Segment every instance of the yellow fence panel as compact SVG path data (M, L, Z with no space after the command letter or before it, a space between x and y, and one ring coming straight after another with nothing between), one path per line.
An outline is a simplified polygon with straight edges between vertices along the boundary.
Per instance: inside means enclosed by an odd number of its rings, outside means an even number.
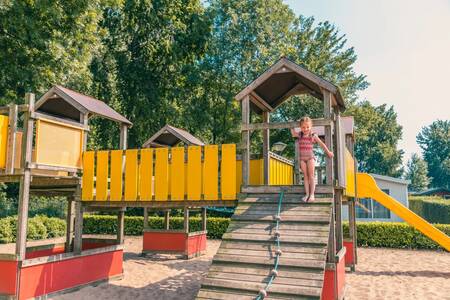
M204 157L203 172L204 176L203 185L203 192L205 200L218 200L218 145L210 145L204 147Z
M159 148L155 150L156 155L155 166L155 200L163 201L168 200L169 184L169 179L168 156L168 148Z
M345 150L344 156L345 160L345 166L346 182L346 186L344 194L347 196L354 197L355 195L355 162L350 152L346 147Z
M83 160L83 166L82 189L82 200L93 200L94 178L94 162L95 152L93 151L89 151L84 153Z
M125 155L125 188L124 197L125 201L137 201L138 172L138 149L132 149L130 150L126 150Z
M36 138L35 149L36 163L54 166L80 168L81 166L81 162L83 138L83 129L62 123L45 119L40 119L36 121Z
M112 150L111 153L111 165L110 188L110 201L122 201L122 176L123 170L122 172L123 163L122 165L123 159L123 150Z
M0 115L0 168L5 168L6 166L7 147L8 135L8 128L9 120L8 116Z
M103 201L107 200L108 192L108 165L109 151L97 151L96 174L96 198L95 196L96 201Z
M221 156L222 154L221 165L221 192L223 200L236 200L236 144L223 144L222 149Z
M188 177L187 192L187 196L188 200L201 200L202 184L202 174L201 151L201 146L189 146L188 149L187 175Z
M142 149L140 153L139 177L139 192L140 200L145 201L152 200L153 186L153 149Z
M184 160L185 154L184 147L176 147L171 149L171 156L170 179L170 188L171 200L179 201L180 200L184 200L185 192L185 165Z

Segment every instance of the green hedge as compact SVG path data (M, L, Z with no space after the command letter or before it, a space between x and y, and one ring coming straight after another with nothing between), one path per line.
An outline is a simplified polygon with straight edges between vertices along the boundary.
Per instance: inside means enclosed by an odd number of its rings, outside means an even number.
M413 196L409 198L409 208L417 214L424 218L429 222L434 223L446 224L450 224L450 200L441 198L433 197L427 197Z
M84 218L84 228L83 232L87 234L115 234L117 227L117 217L113 216L99 215L86 215ZM215 239L220 239L227 229L229 222L229 218L221 218L209 217L207 224L208 238ZM143 217L135 216L125 216L125 235L142 235L143 229ZM164 218L160 217L149 217L149 227L153 229L163 229L164 223ZM190 232L201 230L201 218L197 217L191 217L189 222ZM172 217L170 220L170 229L183 229L183 217Z
M381 222L357 222L357 239L358 246L369 247L403 248L414 249L442 249L439 245L422 234L422 233L405 223ZM450 237L450 225L444 224L434 224L434 226L445 233ZM348 224L347 222L343 224L344 228L344 236L348 236Z
M398 248L425 249L440 249L438 245L405 223L375 222L359 222L357 226L358 242L358 246ZM64 236L65 232L65 221L57 218L50 218L43 216L37 216L29 219L28 240L34 240ZM116 234L117 224L117 217L104 215L85 215L84 222L84 233L89 234ZM7 217L5 218L0 218L0 243L9 243L15 241L16 227L16 217ZM220 239L227 229L229 222L229 218L220 218L210 217L207 222L208 238L215 239ZM143 229L143 217L133 216L125 216L125 235L142 235ZM163 229L163 217L149 217L149 226L154 229ZM201 218L193 216L190 220L190 231L197 231L201 229ZM183 225L183 217L172 217L170 223L171 229L182 229ZM436 227L445 233L450 236L450 225L437 224ZM344 235L348 236L348 223L344 223Z

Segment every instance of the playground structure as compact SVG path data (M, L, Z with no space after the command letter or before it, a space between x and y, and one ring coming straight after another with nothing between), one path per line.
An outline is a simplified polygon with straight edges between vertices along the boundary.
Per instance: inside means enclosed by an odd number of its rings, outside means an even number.
M19 205L16 251L14 255L0 255L0 292L0 296L22 299L38 297L121 276L124 234L124 212L127 207L138 207L166 211L173 208L184 209L184 229L180 231L170 230L167 213L165 230L144 230L143 253L177 253L189 258L202 254L206 246L206 207L236 207L234 216L197 297L201 299L261 298L260 290L264 289L272 299L283 298L343 299L345 283L345 266L354 269L357 262L355 212L356 197L372 197L448 250L450 246L448 237L380 191L369 175L358 173L353 155L353 128L346 128L341 114L345 107L339 88L283 57L235 97L242 104L242 144L204 145L187 144L183 147L165 147L158 142L155 148L127 149L127 130L132 123L100 101L59 86L52 87L35 105L33 94L27 94L25 104L0 108L3 115L0 119L0 181L5 182L20 182ZM325 143L335 154L334 159L326 158L325 173L319 168L316 202L299 203L304 192L297 169L297 157L293 162L270 152L269 130L296 128L299 122L269 123L269 114L291 96L306 93L323 101L324 118L313 120L313 125L322 130ZM26 247L29 194L66 197L68 208L66 243L62 245L49 245L36 249ZM120 145L118 150L85 151L91 115L107 118L120 123ZM117 213L117 239L82 239L83 212L108 211ZM250 152L250 131L263 130L262 158L253 157ZM189 212L196 209L202 210L202 230L194 233L189 231ZM342 202L348 202L350 239L344 241L341 214ZM250 110L262 115L263 123L250 123ZM18 112L24 116L23 131L18 130ZM276 261L277 276L266 286ZM281 252L276 248L278 239Z

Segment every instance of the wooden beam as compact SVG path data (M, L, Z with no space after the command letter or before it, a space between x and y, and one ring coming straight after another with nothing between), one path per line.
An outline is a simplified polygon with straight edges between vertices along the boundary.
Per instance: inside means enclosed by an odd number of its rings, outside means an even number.
M324 108L324 118L330 121L330 124L325 126L325 143L329 150L333 152L332 128L331 123L332 123L331 118L332 107L331 106L331 93L327 90L323 90ZM334 174L333 165L333 159L326 156L326 184L333 185L333 178Z
M183 228L185 233L189 233L189 208L185 208L184 211L184 224Z
M63 171L71 173L77 173L81 168L68 167L58 166L46 165L44 164L34 163L31 162L27 164L27 167L31 169L43 170L58 171Z
M67 206L66 227L66 233L65 252L72 252L72 248L71 250L74 234L74 229L75 209L75 200L73 196L69 196L71 197L67 197Z
M20 177L19 197L17 230L16 239L16 255L20 261L25 260L26 250L27 226L28 216L29 198L31 178L31 172L28 165L31 161L32 157L34 122L30 116L34 110L35 100L35 94L27 93L25 97L25 103L28 104L28 110L25 114L24 121L24 128L22 146L22 156L21 158L22 166L25 166L23 170L23 176Z
M125 150L127 149L127 142L128 134L127 129L128 131L128 126L124 124L121 125L120 138L120 149Z
M165 210L164 215L164 228L167 230L171 229L170 228L170 210Z
M249 180L250 148L250 134L249 130L245 129L241 129L242 141L242 177L244 186L249 184ZM242 125L245 126L250 123L250 98L248 95L241 101L242 109Z
M10 110L10 106L15 104L10 104L6 106L1 106L0 109L0 114L9 114ZM28 104L21 104L23 105L18 105L18 111L19 113L28 111Z
M241 126L241 131L247 130L252 131L256 130L273 129L290 129L299 127L299 122L297 121L289 121L291 122L271 123L258 123L246 124L242 123ZM332 121L329 119L313 119L313 126L332 126Z
M80 254L82 251L82 241L83 219L83 207L81 199L81 187L82 186L78 185L74 196L75 206L75 216L74 231L73 252L76 254Z
M268 128L264 129L263 130L263 172L264 184L269 186L270 176L270 131ZM269 112L263 112L262 119L263 119L263 123L269 124L270 120L270 116Z
M206 231L207 229L207 211L206 207L202 207L202 231Z
M121 209L118 213L117 226L117 243L121 245L124 244L124 215L126 208L123 208L125 209Z
M237 204L236 200L189 200L187 201L83 201L82 203L84 207L92 207L90 208L101 210L105 208L133 207L147 207L147 208L163 210L164 209L174 208L183 209L187 207L190 208L200 208L204 206L231 207L235 207Z
M89 126L85 125L85 124L57 117L43 113L37 112L32 112L31 117L36 120L42 119L45 121L51 121L65 125L68 125L76 128L86 130L84 131L89 131Z
M6 159L6 163L5 174L14 174L14 166L16 151L16 136L17 128L18 110L18 106L15 104L11 104L9 107L9 118L8 137L7 148Z
M148 209L149 208L145 207L143 209L144 218L144 222L143 227L146 228L148 227Z
M254 91L250 93L251 98L255 101L251 101L254 103L264 111L268 111L270 112L274 110L274 108L269 104L260 96Z

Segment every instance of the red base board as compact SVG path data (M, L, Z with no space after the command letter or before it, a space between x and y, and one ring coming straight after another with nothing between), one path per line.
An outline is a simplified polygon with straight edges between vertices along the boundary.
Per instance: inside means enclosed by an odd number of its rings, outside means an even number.
M348 266L352 266L355 264L354 253L354 243L351 241L345 241L343 242L346 249L345 260L345 265Z
M345 281L345 260L343 256L337 264L336 262L336 270L326 270L325 273L324 283L321 300L328 300L343 299L344 295ZM334 280L336 275L336 281Z
M16 279L17 274L18 262L17 261L7 260L0 260L0 297L1 299L1 295L15 295L16 289L17 288Z
M192 233L186 234L188 233L177 231L149 231L144 231L143 238L143 252L162 253L171 253L182 254L188 257L198 256L199 255L206 251L206 232Z

